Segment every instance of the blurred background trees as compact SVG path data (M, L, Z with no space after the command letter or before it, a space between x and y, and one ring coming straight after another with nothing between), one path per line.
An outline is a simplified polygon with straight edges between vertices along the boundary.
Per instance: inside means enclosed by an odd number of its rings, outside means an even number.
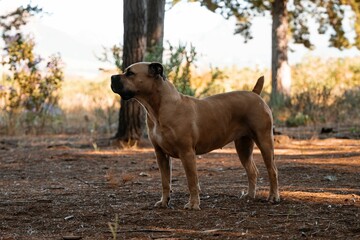
M310 33L309 28L311 23L308 19L314 19L318 25L318 32L321 34L327 33L329 29L333 30L329 40L331 46L341 49L353 46L360 48L359 42L360 40L360 4L354 0L350 1L333 0L325 1L285 1L281 0L267 1L257 1L249 0L241 1L227 0L223 1L215 0L197 0L201 4L211 11L218 13L227 18L235 17L237 21L235 30L235 34L241 34L246 42L252 38L251 29L252 19L257 16L269 14L272 16L272 58L271 75L272 81L270 99L270 104L276 114L282 108L286 105L289 106L291 90L291 71L288 62L288 44L290 37L296 43L301 44L308 48L314 47L310 40ZM147 7L150 12L137 7L138 13L142 12L147 13L146 24L139 20L132 23L138 23L148 27L148 30L158 30L160 33L155 45L152 38L154 31L148 33L147 49L150 54L159 53L157 59L162 59L162 47L164 12L164 1L149 1ZM350 40L345 34L343 20L345 14L349 7L354 11L356 20L353 24L356 33L355 38ZM177 78L180 68L177 68L172 75L174 84L178 87L179 91L185 94L194 96L195 92L189 85L189 80L180 80L183 78ZM195 49L191 47L190 55L185 55L186 61L182 74L190 77L190 66L195 59L196 53ZM172 60L181 55L184 50L179 47L170 60L170 65ZM154 28L149 28L149 23L156 22L157 19L159 26ZM124 19L130 9L124 7ZM126 29L126 19L125 22L125 37L130 34ZM171 5L175 5L180 0L173 0ZM190 0L188 2L195 2L196 0ZM155 4L160 3L160 8ZM137 51L132 51L135 55ZM119 138L119 130L117 136ZM134 135L137 140L139 138ZM126 47L124 40L124 47ZM157 48L161 49L156 51Z
M59 95L58 95L63 79L62 62L59 54L55 54L49 57L44 67L42 64L44 59L34 52L35 42L32 36L24 33L23 28L34 15L41 13L42 9L37 6L28 5L27 7L20 7L8 14L0 17L0 27L2 31L2 38L4 42L4 46L2 50L3 59L1 63L3 67L7 70L4 84L1 85L0 98L5 116L5 120L8 124L8 133L13 133L19 122L15 120L21 112L25 111L24 119L20 122L24 124L25 131L30 132L35 132L43 129L47 122L56 114Z
M274 108L280 107L284 104L284 100L289 99L291 91L291 81L290 68L288 62L288 43L291 38L296 43L309 48L314 46L310 39L310 28L313 19L317 25L317 29L320 34L330 33L329 45L339 49L349 48L355 46L360 50L360 2L356 0L351 0L347 1L341 0L278 0L261 1L255 0L187 0L190 2L199 2L209 10L220 14L227 19L235 17L237 21L235 28L235 34L241 34L244 38L245 42L252 39L251 29L253 17L271 15L272 19L272 64L271 69L272 83L270 104ZM355 33L354 39L345 33L345 23L344 18L350 19L352 23L351 27ZM181 0L173 0L173 4L177 3ZM351 10L354 15L351 20Z
M41 8L34 6L24 6L0 17L0 27L3 40L1 66L4 71L0 84L0 133L41 133L45 132L88 133L98 133L112 135L120 142L134 144L146 136L145 114L141 106L135 102L123 102L109 88L109 73L104 74L101 81L90 81L82 79L70 79L64 82L63 64L59 53L46 58L35 53L36 41L26 27L28 22L35 16L43 14ZM129 65L138 61L158 61L163 63L166 74L180 92L197 97L201 97L232 90L251 90L256 79L263 74L269 80L275 71L265 68L246 68L226 67L221 69L209 66L208 70L199 70L196 65L202 56L191 43L176 43L164 42L164 30L165 8L173 6L178 1L170 1L168 6L164 1L124 1L124 19L117 19L118 23L124 20L124 45L115 45L105 51L100 60L112 62L114 67L120 72ZM360 125L360 111L357 107L360 103L360 61L358 57L339 59L326 59L307 57L301 62L291 66L292 79L290 93L286 104L274 101L274 80L271 85L267 80L262 95L267 102L271 102L277 126L318 126L324 124L339 124ZM317 22L317 30L321 33L328 33L330 45L340 49L359 45L359 29L358 24L359 4L355 1L329 1L288 1L286 7L287 41L302 44L310 49L314 46L310 39L310 24ZM251 40L251 24L254 17L265 15L272 18L274 1L198 1L212 11L221 14L226 18L237 18L236 33L243 34L245 41ZM353 24L345 31L345 21ZM287 55L287 43L281 48ZM355 34L347 34L351 30ZM221 42L217 47L221 48Z

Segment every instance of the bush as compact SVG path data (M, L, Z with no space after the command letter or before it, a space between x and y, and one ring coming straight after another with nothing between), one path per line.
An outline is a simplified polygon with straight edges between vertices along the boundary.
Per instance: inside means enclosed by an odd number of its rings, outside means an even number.
M340 97L336 99L333 105L337 110L337 114L339 121L343 122L345 121L354 123L354 121L360 121L360 87L358 86L357 86L350 89L345 90L343 94Z
M20 29L27 23L28 18L41 11L38 7L27 6L26 8L20 7L10 14L1 17L0 23L0 27L3 28L2 38L5 44L2 50L4 56L1 63L6 71L0 90L0 98L1 116L5 123L7 133L12 134L20 125L25 132L36 132L43 129L48 122L52 123L54 119L60 114L57 104L59 96L58 94L63 78L63 64L59 54L52 55L46 64L45 70L41 71L42 58L34 53L35 42L30 35L24 35ZM22 121L18 122L19 118Z
M302 125L330 123L352 124L360 119L358 108L360 104L360 95L359 91L360 81L360 58L351 58L323 59L310 57L305 59L300 63L292 67L293 78L292 93L289 108L281 110L279 119L285 115L284 123L287 125Z

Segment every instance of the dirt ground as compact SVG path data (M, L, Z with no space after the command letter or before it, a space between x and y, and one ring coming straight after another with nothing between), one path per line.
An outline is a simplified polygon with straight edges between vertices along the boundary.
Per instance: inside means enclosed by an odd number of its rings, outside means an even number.
M179 160L173 160L173 191L170 209L158 209L152 205L161 198L160 177L152 147L120 150L102 143L93 144L87 135L59 135L55 136L18 137L0 137L0 239L114 239L116 234L117 239L360 239L360 140L343 139L305 140L290 140L285 137L278 137L276 147L276 160L279 172L279 178L282 201L278 204L271 204L266 201L269 187L267 173L257 148L254 157L260 172L257 199L249 200L240 197L247 187L247 178L232 145L199 157L197 161L201 187L201 211L190 211L182 209L189 198L184 171ZM109 224L115 229L113 234Z

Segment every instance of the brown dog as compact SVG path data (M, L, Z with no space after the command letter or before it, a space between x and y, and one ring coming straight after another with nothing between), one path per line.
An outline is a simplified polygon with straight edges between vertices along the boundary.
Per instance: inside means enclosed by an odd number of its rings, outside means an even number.
M259 147L269 175L270 189L268 200L278 202L280 198L278 188L278 178L277 169L274 162L273 123L271 111L259 95L263 87L264 77L259 78L252 92L244 91L239 91L215 95L202 99L198 99L183 95L177 91L173 84L166 79L163 72L163 66L159 63L141 63L134 64L127 68L124 74L115 75L111 77L111 87L114 92L119 94L125 100L134 98L142 104L147 110L147 121L150 139L154 147L162 179L162 199L154 205L167 208L170 200L171 178L171 157L180 158L186 173L190 195L189 202L185 205L185 209L200 209L199 186L196 165L196 155L203 154L222 147L234 140L239 158L247 173L248 179L248 197L255 198L258 171L252 157L254 142Z

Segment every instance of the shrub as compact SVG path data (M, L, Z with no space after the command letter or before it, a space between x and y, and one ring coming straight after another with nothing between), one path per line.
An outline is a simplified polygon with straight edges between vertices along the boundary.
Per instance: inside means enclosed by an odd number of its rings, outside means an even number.
M30 35L24 35L21 30L24 25L26 25L28 18L42 11L37 7L26 6L26 8L20 7L10 14L1 17L0 22L0 27L3 29L2 38L5 44L3 48L3 59L1 63L7 71L3 81L0 94L1 99L2 117L6 122L8 127L7 129L8 133L14 133L16 128L20 125L24 127L26 132L35 132L44 128L47 122L53 122L51 118L57 116L60 112L57 107L58 97L58 91L63 80L63 64L59 54L52 55L46 64L45 70L41 71L42 57L34 53L35 42ZM20 123L15 120L22 119Z
M280 115L286 116L284 122L288 125L301 125L329 123L334 123L351 124L355 121L360 121L359 111L357 111L360 101L359 84L360 86L360 58L345 58L325 59L308 57L300 63L292 67L293 79L291 102L287 109L282 109Z

